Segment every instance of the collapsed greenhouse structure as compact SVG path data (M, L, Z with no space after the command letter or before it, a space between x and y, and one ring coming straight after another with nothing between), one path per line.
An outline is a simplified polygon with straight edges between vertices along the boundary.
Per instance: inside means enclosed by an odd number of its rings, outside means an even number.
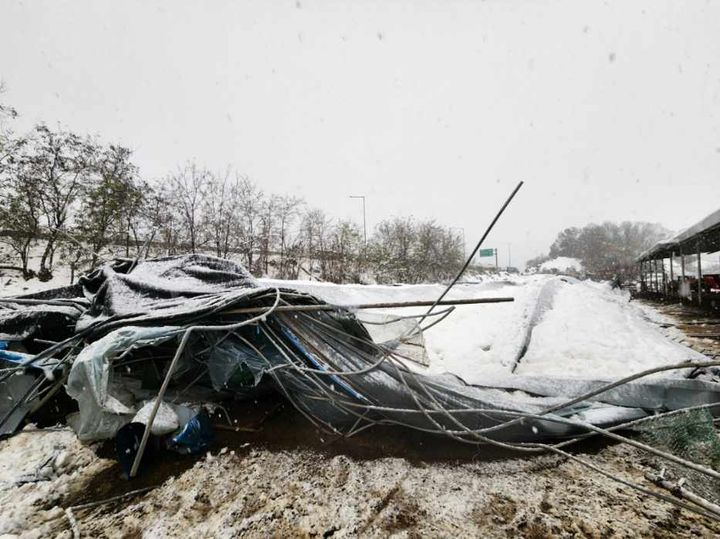
M335 305L302 291L262 284L234 262L201 255L146 260L117 260L82 278L75 286L0 300L0 393L0 428L3 435L10 436L52 403L56 410L59 394L74 406L58 410L82 441L113 439L125 450L117 456L129 476L137 475L148 443L183 453L203 452L212 441L212 427L205 410L231 399L252 402L264 393L289 402L309 421L328 432L349 438L376 425L391 425L474 445L490 444L525 452L551 451L567 455L565 446L597 433L647 450L659 457L716 481L720 476L713 468L618 434L688 410L715 411L720 398L715 359L696 357L674 365L662 365L616 380L588 377L580 379L512 373L470 383L454 373L427 373L423 331L451 314L454 307L440 304L438 310L405 316L382 314L377 310L386 305ZM480 298L477 303L508 302L513 298ZM668 372L680 373L670 377L658 376Z

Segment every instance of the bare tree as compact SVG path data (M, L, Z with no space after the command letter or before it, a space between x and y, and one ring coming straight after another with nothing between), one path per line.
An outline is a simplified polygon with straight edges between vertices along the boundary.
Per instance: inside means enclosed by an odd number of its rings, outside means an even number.
M370 246L370 254L375 270L376 278L381 282L403 282L407 283L434 282L447 279L454 275L463 263L462 239L449 228L438 225L433 221L418 222L412 218L395 218L381 222L377 227Z
M17 158L17 154L24 144L26 140L22 137L16 137L11 129L6 122L17 117L17 112L14 108L0 102L0 178L2 178L3 173L6 172L6 167L12 166ZM0 95L5 92L4 85L0 80Z
M265 197L261 200L261 206L259 216L259 228L258 232L259 240L259 252L258 265L263 271L264 275L268 275L272 250L273 242L277 235L277 218L276 213L278 210L279 197L273 196Z
M371 246L373 260L376 268L377 278L382 282L413 282L411 275L412 271L410 267L411 263L412 251L415 234L415 224L413 218L395 218L378 223Z
M331 224L331 222L323 210L311 208L306 210L303 216L300 229L301 240L304 252L304 257L308 262L310 275L315 273L315 263L317 262L321 280L327 278L327 246L328 234Z
M130 256L129 250L130 238L134 247L135 256L139 258L147 257L151 242L155 239L160 227L158 215L159 208L152 206L157 198L156 190L146 181L139 178L128 185L126 200L122 207L119 222L123 228L123 233L126 239L126 256Z
M87 241L92 252L91 266L96 266L98 254L116 238L121 234L125 237L126 249L126 256L129 256L129 249L132 208L136 207L143 198L143 193L136 184L137 167L130 161L131 151L123 146L110 146L97 151L92 165L93 174L83 192L78 228L82 233L83 238Z
M238 200L238 210L240 217L237 232L237 240L238 250L242 253L246 267L251 272L255 270L255 255L258 248L260 222L264 195L253 182L246 177L236 174L235 195Z
M363 236L359 226L354 222L346 220L341 220L333 226L329 234L329 251L327 258L327 268L324 279L336 282L359 282L360 278L359 269L359 263L363 246Z
M235 242L234 235L239 227L239 217L238 213L239 201L239 178L233 177L229 169L223 174L213 174L208 184L203 209L204 229L209 243L213 245L216 256L223 258L227 258Z
M95 145L87 139L66 131L53 131L43 124L36 126L23 153L20 176L35 186L46 231L44 235L45 247L40 262L39 275L42 280L51 278L56 243L71 219L71 213L78 201L78 197L90 174Z
M169 178L170 190L170 199L178 210L184 238L191 252L195 253L199 245L201 237L202 210L207 187L212 177L211 172L205 168L200 167L193 163L188 163Z
M33 175L25 176L25 169L21 164L10 168L10 172L0 183L0 205L4 208L0 213L0 229L5 229L0 236L0 241L8 245L20 260L20 268L25 278L30 278L33 274L29 267L30 250L32 245L40 237L40 224L42 212L40 204L40 195L42 187L37 177Z
M16 137L5 121L16 118L17 113L14 108L0 103L0 205L3 209L0 213L0 242L7 244L20 259L20 268L25 278L29 278L31 273L28 266L30 246L37 237L40 219L39 194L38 185L34 182L27 183L21 174L24 169L21 163L21 151L26 142L24 137ZM4 86L0 81L0 94L4 93Z
M293 235L293 226L300 213L302 207L304 203L302 199L292 196L276 196L277 220L277 228L279 251L279 256L278 273L280 278L297 278L298 264L297 256L295 254L300 248L300 244L298 234Z
M634 260L640 254L658 241L669 236L669 231L657 224L642 222L626 222L618 223L607 222L600 224L591 223L581 228L569 228L560 232L550 249L550 258L561 256L579 258L587 272L603 278L610 278L619 274L633 275L637 268Z
M178 214L177 207L177 202L172 188L168 183L159 188L149 199L147 203L149 212L151 213L151 222L157 227L158 233L162 241L163 251L165 255L173 255L179 253L181 249L182 234L183 234L182 220Z

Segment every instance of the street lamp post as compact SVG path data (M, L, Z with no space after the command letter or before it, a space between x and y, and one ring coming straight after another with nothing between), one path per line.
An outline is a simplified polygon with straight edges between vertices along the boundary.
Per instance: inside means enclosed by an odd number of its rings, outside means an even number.
M367 244L367 239L366 216L366 197L363 195L352 195L348 198L355 199L362 199L363 211L363 223L364 239L364 243Z

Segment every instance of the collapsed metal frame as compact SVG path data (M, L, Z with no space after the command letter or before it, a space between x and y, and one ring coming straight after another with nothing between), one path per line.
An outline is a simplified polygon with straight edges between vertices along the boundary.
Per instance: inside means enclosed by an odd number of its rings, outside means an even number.
M701 362L688 361L650 369L628 376L587 393L536 413L480 408L445 408L421 379L406 364L407 359L380 345L364 341L363 345L370 345L376 353L368 354L348 344L358 337L329 326L306 312L295 313L294 330L301 334L309 328L318 337L331 341L333 345L351 349L354 354L365 359L367 365L352 371L334 369L327 356L322 357L325 368L309 367L300 355L284 343L282 337L267 323L270 316L288 318L289 312L275 312L276 307L289 304L281 299L263 314L230 326L223 326L221 340L232 336L240 339L262 359L268 367L265 372L288 401L316 427L339 436L349 438L374 426L393 425L447 437L458 442L476 445L491 445L527 454L550 452L560 455L635 490L720 522L720 507L680 500L616 475L578 456L567 452L564 448L593 436L599 435L631 446L715 480L720 480L720 472L616 433L621 430L628 430L647 422L693 410L720 408L720 402L677 409L622 423L609 428L602 428L577 419L568 418L555 414L576 405L587 402L607 391L633 381L656 373L689 368L704 368L720 366L720 360ZM385 363L389 363L406 390L412 395L416 407L402 409L370 403L362 404L344 397L342 392L333 389L334 382L328 382L328 378L341 379L352 387L352 377L366 375ZM494 439L492 435L528 420L538 420L570 425L586 432L556 443L524 442L510 442ZM285 386L277 371L282 369L291 369L304 376L310 394L307 398L327 403L356 419L349 430L342 430L309 412ZM248 325L256 326L277 348L286 361L284 365L277 366L260 350L237 331ZM389 412L423 416L434 428L423 428L414 423L385 418L376 418L378 413ZM495 419L504 418L497 425L475 429L467 427L461 417L469 414L490 416ZM150 417L146 430L149 434L155 414ZM440 420L452 423L455 428L447 428ZM162 396L162 390L156 400L155 413ZM140 451L136 457L138 466L142 455ZM208 331L217 331L220 327L214 326ZM176 358L182 351L179 346ZM304 320L299 326L297 319Z

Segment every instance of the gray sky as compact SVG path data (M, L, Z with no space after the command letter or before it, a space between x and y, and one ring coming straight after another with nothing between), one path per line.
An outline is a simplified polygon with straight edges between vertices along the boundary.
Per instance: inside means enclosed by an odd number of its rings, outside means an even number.
M232 164L269 192L298 194L337 217L362 218L360 203L347 195L366 194L369 226L388 216L410 214L466 229L469 250L518 179L527 182L486 245L512 248L514 266L546 250L561 228L606 220L649 220L677 230L720 207L720 1L456 1L252 2L20 1L0 0L0 76L8 89L2 99L23 114L15 127L24 129L41 120L131 146L145 178L160 178L189 158L216 169Z

